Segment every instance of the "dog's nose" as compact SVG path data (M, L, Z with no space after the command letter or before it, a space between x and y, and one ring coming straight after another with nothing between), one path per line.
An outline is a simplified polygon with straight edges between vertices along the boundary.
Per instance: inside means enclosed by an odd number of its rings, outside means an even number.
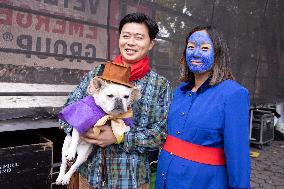
M123 106L122 99L118 98L115 99L114 109L123 109Z

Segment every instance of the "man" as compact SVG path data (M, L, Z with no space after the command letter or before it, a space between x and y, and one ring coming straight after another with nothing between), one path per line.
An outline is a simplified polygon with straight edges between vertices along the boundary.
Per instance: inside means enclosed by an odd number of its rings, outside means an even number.
M150 63L147 55L154 45L154 40L159 31L157 23L147 16L141 13L133 13L125 16L121 21L119 27L119 43L120 55L114 58L114 62L131 66L131 74L130 79L134 85L141 88L142 98L132 106L135 126L128 132L124 134L122 141L118 144L114 135L110 127L106 125L101 127L101 132L99 136L96 136L91 129L80 138L89 143L94 144L94 148L93 152L85 163L79 168L80 178L80 187L93 188L100 188L127 189L134 188L143 189L149 188L150 180L150 169L148 157L149 152L158 149L162 145L165 140L166 134L166 119L171 97L170 82L150 69ZM74 92L69 95L66 105L68 105L87 96L87 87L91 79L102 72L104 66L100 65L93 70L89 72L87 76L83 78L81 82ZM73 128L60 120L60 124L64 125L65 132L69 132Z

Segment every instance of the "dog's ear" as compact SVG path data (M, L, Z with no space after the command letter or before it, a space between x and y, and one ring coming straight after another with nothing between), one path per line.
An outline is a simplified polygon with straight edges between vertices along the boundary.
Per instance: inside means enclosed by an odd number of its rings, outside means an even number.
M99 92L102 89L106 86L106 82L103 80L97 77L94 77L90 82L89 86L88 87L87 92L91 95L92 95Z
M140 99L141 97L141 92L139 88L135 87L133 87L131 94L131 103L132 103Z

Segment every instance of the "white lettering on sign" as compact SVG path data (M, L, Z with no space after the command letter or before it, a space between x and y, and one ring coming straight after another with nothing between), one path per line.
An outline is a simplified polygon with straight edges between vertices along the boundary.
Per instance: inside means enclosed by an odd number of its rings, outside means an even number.
M0 166L0 176L1 174L5 174L9 173L13 171L13 168L19 167L19 163L17 162L13 162L15 163L9 163L1 165Z

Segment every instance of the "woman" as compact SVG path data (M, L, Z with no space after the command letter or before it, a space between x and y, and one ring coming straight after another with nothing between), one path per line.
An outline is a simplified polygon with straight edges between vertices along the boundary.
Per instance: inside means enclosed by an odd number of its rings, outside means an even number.
M250 188L249 131L249 95L247 90L235 81L233 76L228 66L229 62L229 57L227 48L219 35L212 27L197 27L191 31L186 39L186 45L181 62L183 67L182 78L183 83L178 86L174 93L172 104L171 104L168 117L168 134L166 142L159 156L156 180L156 189L207 189Z

